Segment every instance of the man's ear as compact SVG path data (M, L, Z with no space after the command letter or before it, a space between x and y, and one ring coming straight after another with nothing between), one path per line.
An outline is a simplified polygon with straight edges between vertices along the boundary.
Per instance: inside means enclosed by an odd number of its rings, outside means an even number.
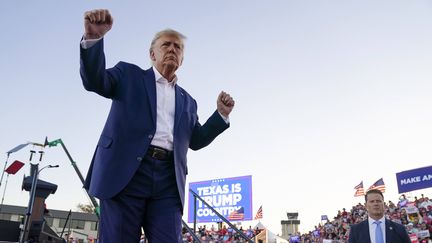
M157 60L155 59L155 55L153 50L150 50L150 59L153 61Z

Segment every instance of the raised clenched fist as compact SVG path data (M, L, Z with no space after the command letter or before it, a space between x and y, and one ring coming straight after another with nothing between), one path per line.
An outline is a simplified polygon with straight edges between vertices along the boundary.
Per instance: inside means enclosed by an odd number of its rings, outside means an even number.
M96 10L86 11L84 14L84 21L85 33L84 38L87 39L97 39L102 37L112 28L113 22L113 18L107 9L98 9Z
M217 109L219 113L226 117L228 117L232 110L233 110L235 103L233 98L227 93L223 91L219 94L219 95L217 99Z

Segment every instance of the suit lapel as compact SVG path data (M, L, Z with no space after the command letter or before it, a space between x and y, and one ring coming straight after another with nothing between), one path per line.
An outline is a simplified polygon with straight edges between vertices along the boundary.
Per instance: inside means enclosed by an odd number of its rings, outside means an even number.
M365 243L371 243L370 234L369 227L369 223L368 219L363 221L363 226L362 224L363 230L360 232L366 232L364 236L362 237L367 240L366 241Z
M150 105L151 113L153 122L156 127L156 84L155 75L152 68L151 68L147 70L146 71L144 77L144 85L147 92L148 101Z
M390 243L394 242L393 239L393 233L394 233L393 231L395 230L391 222L392 221L390 221L386 219L385 222L385 234L386 242Z
M174 129L174 133L177 133L175 132L180 120L181 116L181 115L183 112L184 106L184 102L185 96L181 89L180 89L178 85L175 85L175 114Z

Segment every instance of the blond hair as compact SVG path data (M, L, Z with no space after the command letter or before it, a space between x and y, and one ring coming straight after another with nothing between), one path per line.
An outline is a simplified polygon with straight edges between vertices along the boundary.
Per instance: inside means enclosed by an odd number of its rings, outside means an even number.
M186 38L186 36L175 30L171 29L168 28L168 29L163 30L156 33L151 43L150 50L149 48L150 53L152 51L155 44L157 40L163 36L174 36L178 38L178 39L182 41L182 49L183 47L183 42Z

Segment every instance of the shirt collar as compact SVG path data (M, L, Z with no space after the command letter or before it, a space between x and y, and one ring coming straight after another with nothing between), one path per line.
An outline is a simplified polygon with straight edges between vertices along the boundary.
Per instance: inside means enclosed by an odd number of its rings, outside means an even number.
M383 224L384 226L385 222L385 217L384 215L381 219L377 220L373 219L370 217L368 217L369 225L374 225L372 224L376 221L380 221L382 225Z
M173 82L168 82L168 80L162 76L154 66L152 68L154 72L155 76L156 83L157 82L162 83L169 84L173 86L176 84L178 79L176 75L173 80L171 81Z

